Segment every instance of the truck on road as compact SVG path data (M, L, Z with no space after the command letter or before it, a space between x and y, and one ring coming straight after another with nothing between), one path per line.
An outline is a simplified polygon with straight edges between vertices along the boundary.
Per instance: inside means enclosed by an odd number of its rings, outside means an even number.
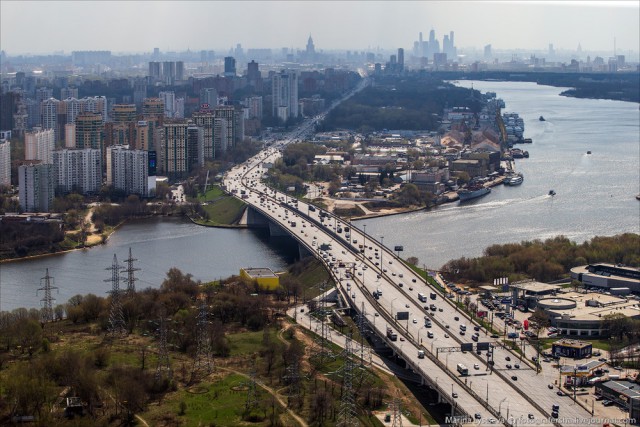
M387 337L392 341L397 341L397 333L390 328L387 328Z

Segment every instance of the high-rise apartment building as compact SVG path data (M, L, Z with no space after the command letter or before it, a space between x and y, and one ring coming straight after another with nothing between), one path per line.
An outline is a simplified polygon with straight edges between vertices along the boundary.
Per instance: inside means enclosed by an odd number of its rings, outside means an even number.
M75 123L76 116L82 111L82 105L80 101L74 97L70 98L66 98L61 101L63 105L63 109L66 115L66 123L71 124ZM66 134L65 139L66 141Z
M58 117L59 114L62 110L60 103L60 101L54 98L50 98L41 102L41 122L42 128L47 129L54 129L54 137L57 142L60 135L60 131Z
M212 159L216 157L214 138L214 126L215 118L212 110L203 106L200 111L194 112L192 116L192 119L195 125L203 129L203 159Z
M112 117L114 122L123 123L136 121L137 117L136 108L136 104L114 104L112 111Z
M107 121L108 117L107 100L105 96L96 96L92 97L86 97L79 100L81 104L81 112L87 112L100 113L101 117L103 123Z
M142 78L136 78L134 84L133 101L136 107L140 108L144 99L147 98L147 84L146 79Z
M237 75L236 66L236 61L234 57L229 56L224 58L224 76L227 77L234 77Z
M176 106L176 102L175 93L172 91L164 91L159 93L159 97L162 101L164 106L164 112L163 110L164 117L171 118L175 118Z
M39 160L45 164L50 164L54 161L52 156L55 148L55 134L53 129L44 129L37 127L30 131L25 132L25 160Z
M158 154L159 167L160 171L172 180L186 176L189 172L187 161L188 155L187 151L188 129L189 126L186 121L166 121L163 126L163 133Z
M101 113L85 112L79 114L76 118L76 127L75 134L76 140L75 147L79 149L92 148L102 150L104 146L104 127Z
M246 103L247 108L248 106L249 112L249 119L257 118L258 119L262 119L263 115L263 98L260 96L255 96L253 97L247 98Z
M203 128L190 123L187 129L187 164L189 173L199 167L204 165L204 132Z
M65 125L65 148L75 148L76 140L76 127L75 123L68 123L66 124Z
M11 143L9 139L4 139L0 138L0 186L11 186Z
M214 88L205 88L200 91L200 104L202 105L204 104L211 108L218 105L218 91Z
M64 100L68 98L79 98L78 92L78 88L61 88L61 92L60 99Z
M102 154L100 149L87 148L79 149L62 149L54 151L53 155L56 178L56 191L65 194L72 192L77 192L81 194L94 194L99 192L102 184Z
M111 185L116 189L122 190L127 194L137 194L143 197L148 196L149 192L148 180L149 174L148 164L149 162L149 153L144 150L139 150L131 149L127 146L114 146L107 149L106 163L107 177L106 185Z
M402 48L398 48L397 53L397 61L398 71L402 72L404 69L404 49Z
M55 181L54 164L43 164L38 161L32 161L19 166L18 171L19 195L20 207L23 212L48 212L51 206L54 197Z
M148 63L148 74L152 79L156 80L160 79L161 75L161 63L156 61L152 61Z
M234 147L236 143L244 138L243 128L239 128L243 122L242 115L232 106L218 106L213 109L214 119L214 151L216 158L230 148Z
M273 75L272 80L272 97L273 109L272 113L274 116L278 116L279 108L281 112L281 107L287 107L286 116L287 118L291 117L292 118L298 117L299 113L298 106L298 78L296 72L292 70L284 70L279 73Z
M164 117L165 106L164 101L160 98L147 98L143 100L142 108L142 112L143 116L160 118Z

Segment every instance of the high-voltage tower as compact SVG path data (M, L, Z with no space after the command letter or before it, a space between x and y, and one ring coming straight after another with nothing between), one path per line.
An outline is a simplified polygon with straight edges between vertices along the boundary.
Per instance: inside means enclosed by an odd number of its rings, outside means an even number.
M170 364L168 351L167 334L167 328L165 316L161 315L159 323L159 337L158 360L155 375L155 381L159 382L166 373L167 379L171 379L173 374Z
M132 251L129 247L129 257L124 261L126 264L126 268L122 269L121 273L126 273L124 281L127 285L127 293L131 294L135 292L135 283L138 279L134 276L134 272L141 269L133 267L133 262L138 260L132 257Z
M291 362L287 367L285 376L283 378L285 382L288 386L288 407L299 407L302 402L301 399L302 379L300 373L300 365L297 359Z
M116 337L119 336L125 336L127 333L126 325L124 319L122 304L122 292L119 285L120 279L120 267L117 261L116 255L114 254L112 265L111 267L106 268L106 270L111 270L111 279L105 279L104 282L111 282L112 286L111 290L106 293L111 293L111 302L108 331L109 335Z
M245 404L245 411L249 412L251 410L258 406L258 399L256 387L256 363L255 358L250 373L250 378L247 384L248 389L247 390L247 394Z
M360 356L360 365L362 368L370 366L372 361L371 349L366 343L366 336L369 332L369 330L366 321L366 314L364 302L361 305L361 310L358 316L358 328L360 336L359 350Z
M43 302L42 315L42 322L47 323L54 321L54 315L52 302L56 299L52 298L51 291L54 289L59 289L51 284L53 277L49 276L48 268L47 267L45 277L40 279L40 284L44 281L44 285L36 290L39 291L44 291L44 297L40 300Z
M356 411L356 404L354 395L353 384L355 365L353 358L353 354L351 333L346 336L344 351L342 353L344 360L344 364L341 370L342 371L343 381L341 395L340 409L336 426L343 427L359 426Z
M392 404L392 422L391 427L402 427L401 406L401 402L398 394L396 394L396 396L393 400L391 406Z
M320 314L319 319L320 325L316 327L315 333L317 334L316 344L313 353L313 357L318 359L321 365L328 359L332 360L336 358L331 348L331 327L327 324L326 307L327 306L326 299L326 294L323 294L319 301L319 306L317 309ZM311 317L311 313L309 313L310 319Z
M197 348L192 373L192 381L202 375L206 376L213 371L214 367L212 356L211 343L209 335L209 316L208 307L206 303L206 295L200 295L200 303L198 311L196 336L197 340Z

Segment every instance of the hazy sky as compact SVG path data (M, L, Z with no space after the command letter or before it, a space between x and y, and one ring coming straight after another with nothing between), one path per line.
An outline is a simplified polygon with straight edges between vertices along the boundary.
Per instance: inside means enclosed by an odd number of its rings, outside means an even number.
M148 52L157 47L164 51L213 49L223 53L240 42L244 48L304 48L307 38L311 33L317 50L346 49L404 48L410 51L421 30L425 39L433 28L441 44L444 33L454 30L457 47L481 47L491 43L494 49L516 49L546 50L549 43L553 43L556 49L576 49L579 42L583 50L598 51L613 50L614 36L621 52L640 51L640 1L409 1L403 2L381 1L234 1L28 1L0 0L0 47L9 54L67 52L75 50L110 50L114 52Z

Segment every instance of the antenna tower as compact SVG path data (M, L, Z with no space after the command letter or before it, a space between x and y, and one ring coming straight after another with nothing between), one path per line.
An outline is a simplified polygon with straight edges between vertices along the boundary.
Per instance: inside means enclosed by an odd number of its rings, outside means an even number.
M344 360L344 364L342 368L343 381L342 388L340 408L340 413L339 411L337 426L344 427L357 426L358 422L356 414L356 406L353 387L353 381L355 365L353 359L352 338L350 333L346 337L344 350L342 353Z
M200 295L200 303L197 318L197 329L196 333L197 339L197 347L192 374L192 379L196 378L200 375L206 375L212 372L213 368L214 368L210 341L208 334L209 318L208 307L206 303L206 295Z
M121 300L122 295L119 285L120 278L119 274L120 270L116 255L114 254L112 265L111 267L106 268L106 270L111 270L111 279L105 279L104 282L111 282L112 286L111 290L107 293L111 293L111 306L110 308L108 334L112 336L125 336L127 333L124 318Z
M170 364L168 352L167 335L167 329L166 320L163 313L160 318L159 325L159 338L158 361L156 370L155 375L155 381L158 382L162 379L164 373L166 372L167 378L170 379L172 378L172 370Z
M44 323L52 322L54 319L53 307L52 302L56 300L51 295L51 289L59 289L51 284L53 277L49 276L48 268L47 267L45 277L40 279L41 283L44 279L44 285L40 288L37 289L37 291L44 291L44 297L40 300L43 302L42 315L42 319Z
M129 247L129 258L123 261L126 263L126 268L122 269L122 273L127 273L126 278L125 276L124 281L127 285L127 293L131 294L135 292L135 283L138 279L134 277L134 272L141 269L133 267L133 262L139 260L132 258L132 251Z

